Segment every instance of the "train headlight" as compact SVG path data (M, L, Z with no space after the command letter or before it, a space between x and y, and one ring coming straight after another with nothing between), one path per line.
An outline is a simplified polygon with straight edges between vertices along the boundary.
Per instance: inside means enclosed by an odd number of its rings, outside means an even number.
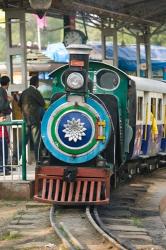
M78 89L79 89L83 86L84 82L84 77L82 76L83 75L77 72L72 72L74 73L69 74L66 81L68 87L75 90Z

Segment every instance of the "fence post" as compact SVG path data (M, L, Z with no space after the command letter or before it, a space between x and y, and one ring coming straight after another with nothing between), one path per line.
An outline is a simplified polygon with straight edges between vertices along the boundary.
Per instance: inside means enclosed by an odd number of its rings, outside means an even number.
M26 135L26 124L24 120L22 123L22 180L26 180L26 137L25 139Z

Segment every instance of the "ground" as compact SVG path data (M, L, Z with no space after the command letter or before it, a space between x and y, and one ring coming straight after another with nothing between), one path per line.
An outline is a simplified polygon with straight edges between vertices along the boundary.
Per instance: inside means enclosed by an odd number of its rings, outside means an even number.
M8 201L0 200L0 250L13 250L18 249L25 250L23 249L33 250L48 250L46 249L56 250L61 248L61 243L55 234L49 223L49 213L50 207L42 204L37 206L33 201L29 202L23 201Z

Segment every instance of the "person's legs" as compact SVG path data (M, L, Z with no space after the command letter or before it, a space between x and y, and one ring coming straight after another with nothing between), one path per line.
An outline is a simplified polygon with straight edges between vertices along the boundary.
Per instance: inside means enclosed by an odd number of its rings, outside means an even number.
M8 144L6 139L5 137L3 142L2 138L0 138L0 171L2 174L3 170L3 166L6 166L8 163ZM5 167L5 173L6 175L10 173L8 167ZM3 145L4 142L4 146ZM4 149L2 148L4 147Z
M3 156L2 143L2 138L0 138L0 172L3 172Z
M25 142L27 145L30 139L31 133L31 126L26 125L25 134ZM19 143L19 161L22 156L22 132L20 128L20 136L19 140L20 138ZM16 162L17 164L19 163L17 162Z
M0 166L7 165L8 161L8 144L6 139L5 137L3 142L2 138L0 138ZM4 146L3 145L4 142ZM4 149L2 148L4 147Z
M32 139L33 139L34 151L36 163L38 162L39 144L41 135L40 130L40 125L34 125L31 127Z
M19 164L18 163L19 158L20 160L22 149L22 133L21 128L20 128L15 129L14 127L13 132L13 156L12 163L15 165Z
M4 144L5 158L5 165L9 164L8 163L8 144L6 138L4 138Z

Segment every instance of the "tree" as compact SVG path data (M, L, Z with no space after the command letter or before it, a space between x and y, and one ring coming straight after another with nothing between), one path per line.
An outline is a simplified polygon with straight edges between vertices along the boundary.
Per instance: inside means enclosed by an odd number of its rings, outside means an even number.
M46 47L48 43L54 43L62 41L63 27L63 20L61 19L46 17L47 18L47 22L46 27L40 30L41 43L42 47ZM36 43L38 42L37 31L37 25L36 18L35 16L31 14L27 14L26 17L27 22L26 29L26 39L27 41L31 41L32 43ZM58 28L62 27L61 28L61 29Z
M5 44L6 38L6 34L5 29L0 27L0 62L2 62L6 60L6 42Z

